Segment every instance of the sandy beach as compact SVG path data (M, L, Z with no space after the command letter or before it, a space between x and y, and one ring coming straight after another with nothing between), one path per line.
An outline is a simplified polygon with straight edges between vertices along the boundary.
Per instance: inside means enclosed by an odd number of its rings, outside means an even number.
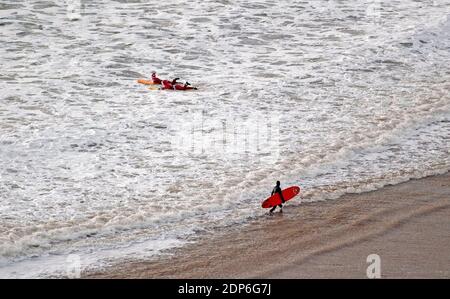
M194 243L152 260L125 263L94 273L84 273L83 278L366 278L366 270L369 265L366 260L369 254L376 254L380 257L382 278L450 278L450 173L385 187L376 191L360 194L349 194L335 200L307 203L294 207L286 205L283 214L278 213L273 216L263 216L246 226L218 232L213 236L207 236Z

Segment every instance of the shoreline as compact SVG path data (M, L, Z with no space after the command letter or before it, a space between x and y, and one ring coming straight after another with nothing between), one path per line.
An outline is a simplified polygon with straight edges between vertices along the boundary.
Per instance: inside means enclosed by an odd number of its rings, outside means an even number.
M82 278L366 278L367 258L369 254L379 254L381 262L381 278L450 278L450 173L445 174L416 179L395 185L386 186L378 190L359 194L346 194L338 199L318 202L303 203L296 207L285 206L283 214L277 213L273 216L263 216L242 227L234 227L206 237L200 237L198 241L151 260L125 262L98 271L82 273Z

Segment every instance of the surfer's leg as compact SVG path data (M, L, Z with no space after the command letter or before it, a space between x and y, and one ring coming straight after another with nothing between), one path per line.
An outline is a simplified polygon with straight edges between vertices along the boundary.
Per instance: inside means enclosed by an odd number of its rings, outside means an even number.
M282 210L282 206L283 208L282 204L279 205L281 214L283 211Z
M274 210L275 210L277 206L274 206L269 212L269 214L272 214Z

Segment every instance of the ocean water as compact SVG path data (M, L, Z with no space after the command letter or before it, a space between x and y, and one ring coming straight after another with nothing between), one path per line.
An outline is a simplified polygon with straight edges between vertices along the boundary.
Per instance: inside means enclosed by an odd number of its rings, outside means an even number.
M153 257L164 250L180 246L200 235L231 225L242 225L267 213L259 207L278 179L284 187L295 184L303 187L302 196L288 205L299 205L303 202L337 199L341 194L364 192L411 179L446 172L450 167L450 1L325 1L170 1L164 4L138 0L50 1L17 1L1 0L0 9L0 277L26 277L67 276L79 269L93 269L125 260ZM192 92L154 91L136 83L136 79L149 77L151 71L157 71L161 78L181 77L200 89Z

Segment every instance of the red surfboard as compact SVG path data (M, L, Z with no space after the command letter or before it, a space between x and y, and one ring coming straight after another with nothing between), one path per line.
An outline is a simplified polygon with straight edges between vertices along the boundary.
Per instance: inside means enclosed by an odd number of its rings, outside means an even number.
M285 201L287 201L293 198L300 193L300 187L296 186L292 186L282 190L282 194ZM278 193L277 193L263 201L262 206L262 208L269 208L273 207L282 203L281 199Z

